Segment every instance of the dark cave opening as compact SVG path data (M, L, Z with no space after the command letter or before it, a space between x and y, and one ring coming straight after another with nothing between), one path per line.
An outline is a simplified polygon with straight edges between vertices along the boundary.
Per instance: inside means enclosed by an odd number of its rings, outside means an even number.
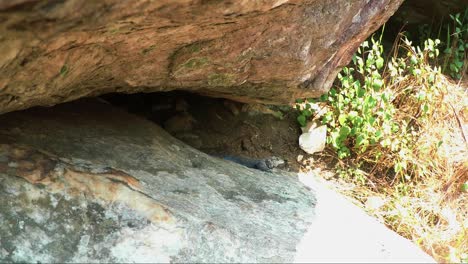
M390 50L394 43L400 33L404 33L405 36L416 45L423 45L424 40L428 38L439 39L443 42L446 41L447 34L449 30L453 30L454 22L451 18L451 15L460 14L462 18L468 14L468 6L466 0L452 0L448 1L440 0L405 0L397 11L386 23L383 39L386 50Z
M114 93L99 97L112 105L132 114L142 117L157 124L174 137L195 148L210 155L242 157L260 159L276 156L288 161L285 168L292 170L299 170L299 165L296 161L297 156L301 151L298 145L297 140L301 131L296 119L297 115L296 111L289 106L276 106L240 103L226 99L209 97L182 91L126 94Z

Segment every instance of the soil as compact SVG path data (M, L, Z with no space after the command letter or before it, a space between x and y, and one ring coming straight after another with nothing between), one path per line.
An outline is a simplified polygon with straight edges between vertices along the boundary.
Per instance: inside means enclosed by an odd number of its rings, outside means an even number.
M184 92L170 92L168 93L136 94L131 95L115 94L105 95L103 99L132 113L140 115L155 122L177 138L191 146L211 155L220 156L237 156L251 158L266 158L274 156L287 160L284 169L292 171L298 171L301 165L297 160L298 155L308 156L299 148L298 141L301 131L296 119L298 113L289 106L271 106L255 104L245 104L224 99L212 98Z

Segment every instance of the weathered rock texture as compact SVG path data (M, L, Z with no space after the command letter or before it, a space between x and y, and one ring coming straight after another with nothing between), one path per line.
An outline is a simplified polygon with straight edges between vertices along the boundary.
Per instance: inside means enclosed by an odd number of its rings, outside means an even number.
M202 94L248 102L289 103L296 98L317 96L328 90L340 66L347 64L358 45L391 16L403 0L270 0L213 1L209 0L135 0L131 1L109 0L96 1L80 0L47 1L27 0L0 0L0 113L40 105L51 105L83 97L112 92L122 92L126 93L164 91L178 89L195 91Z
M113 109L106 103L76 102L47 109L34 109L6 114L0 117L0 262L137 262L271 262L290 262L294 259L297 246L313 219L315 204L313 193L308 190L292 176L263 172L211 157L183 144L152 123Z

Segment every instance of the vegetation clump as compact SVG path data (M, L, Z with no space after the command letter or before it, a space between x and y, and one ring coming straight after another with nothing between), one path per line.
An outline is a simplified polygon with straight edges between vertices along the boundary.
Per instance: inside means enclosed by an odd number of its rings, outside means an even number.
M468 260L467 221L468 145L462 123L468 121L468 104L465 91L461 87L466 69L468 44L468 8L464 15L451 15L453 26L448 28L447 39L443 42L438 39L427 38L418 45L412 43L404 34L400 35L390 53L385 53L381 34L379 39L374 36L360 46L351 63L339 73L336 84L328 93L317 99L299 100L296 106L299 111L298 121L302 127L312 119L327 125L327 144L331 154L337 161L336 174L340 179L355 184L355 189L349 194L383 222L402 235L414 241L439 261L462 262ZM370 209L367 202L378 196L382 204Z

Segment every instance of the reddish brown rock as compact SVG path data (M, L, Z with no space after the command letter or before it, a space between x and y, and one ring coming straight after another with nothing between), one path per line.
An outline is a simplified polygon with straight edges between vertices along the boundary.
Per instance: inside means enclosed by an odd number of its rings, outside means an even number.
M26 108L36 105L51 105L84 97L113 92L133 93L177 90L189 90L211 96L228 98L246 102L289 103L296 98L317 96L328 90L340 66L345 65L359 44L391 16L403 0L249 0L229 1L195 0L123 1L113 0L91 1L83 0L45 1L23 0L0 0L0 113Z

